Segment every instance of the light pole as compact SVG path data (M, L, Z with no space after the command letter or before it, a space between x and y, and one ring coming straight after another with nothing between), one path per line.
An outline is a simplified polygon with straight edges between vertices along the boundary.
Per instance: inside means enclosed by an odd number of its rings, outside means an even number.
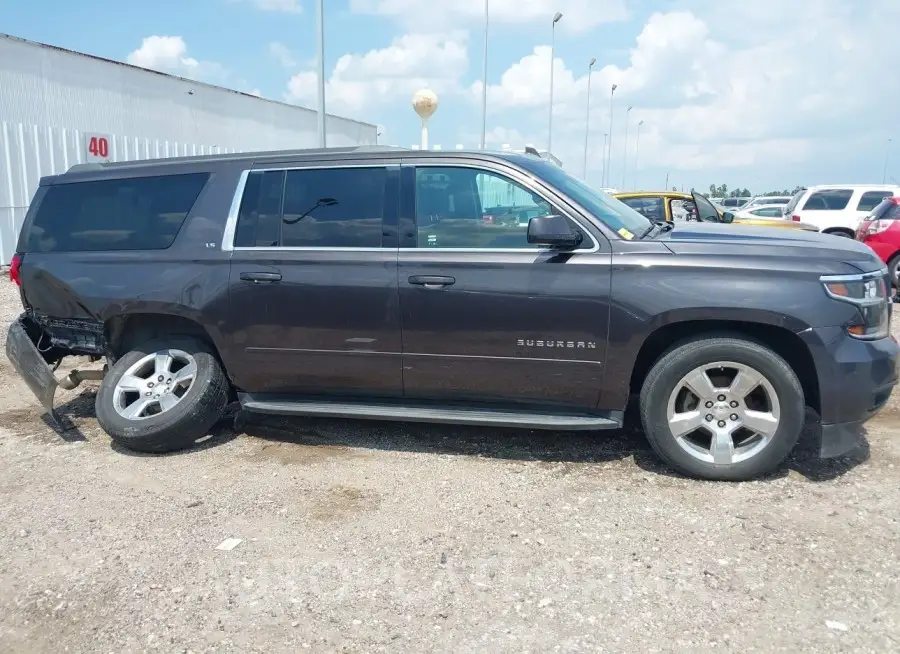
M548 155L552 154L552 131L553 109L554 64L555 46L555 25L562 18L563 14L558 11L553 18L551 28L552 32L551 39L550 66L550 89L549 112L548 139L548 143L547 147Z
M626 111L625 118L625 129L623 161L622 188L624 190L626 186L627 156L628 126L629 128L628 120L629 114L633 106L629 106Z
M606 167L605 187L609 187L609 183L611 179L610 171L611 161L613 118L613 107L614 93L617 88L617 84L612 84L611 88L610 105L609 130L608 131L608 143Z
M487 79L488 71L487 67L488 51L489 10L489 0L485 0L485 15L483 61L483 80L482 103L481 147L483 151L486 147L486 118L487 96Z
M587 101L586 116L585 133L584 156L583 176L586 181L587 178L588 153L589 139L590 109L591 91L591 85L592 69L596 62L596 58L592 57L589 63L587 90Z
M324 23L324 0L318 0L317 7L318 54L318 139L320 148L326 148L325 80L325 46Z
M608 134L604 132L604 138L602 155L602 159L601 166L602 164L601 177L601 185L606 186L606 175L607 153L607 144Z
M637 175L639 168L639 149L640 141L641 127L644 121L640 120L637 127L636 146L635 165L634 169L633 178L634 181L633 185L633 189L637 191Z
M890 150L892 142L892 138L888 138L887 140L885 156L883 171L883 185L887 180L887 172Z

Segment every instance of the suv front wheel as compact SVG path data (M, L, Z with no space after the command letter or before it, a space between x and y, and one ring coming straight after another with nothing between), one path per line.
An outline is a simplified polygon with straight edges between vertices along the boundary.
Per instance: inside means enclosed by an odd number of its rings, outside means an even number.
M146 343L130 351L116 361L102 381L96 399L96 412L99 424L114 441L130 449L142 452L159 453L188 448L205 435L223 413L228 399L228 381L216 357L204 342L190 337L180 336Z
M804 393L796 374L781 357L759 343L732 337L706 337L691 341L674 348L657 361L646 377L640 396L641 419L650 444L666 462L684 474L708 479L737 481L748 480L772 472L784 461L799 439L805 419Z

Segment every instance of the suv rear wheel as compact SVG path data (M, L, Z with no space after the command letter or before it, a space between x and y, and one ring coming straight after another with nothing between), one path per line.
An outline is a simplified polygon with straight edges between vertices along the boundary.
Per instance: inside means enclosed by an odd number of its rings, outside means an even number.
M799 439L805 418L804 395L796 374L780 356L760 344L739 338L716 337L692 340L671 350L654 365L645 379L640 398L641 419L650 444L666 462L684 474L708 479L737 481L748 480L773 471L784 461Z
M104 378L96 398L96 412L99 423L115 442L135 451L159 453L187 448L203 437L224 412L228 395L228 381L217 359L206 344L196 339L182 336L145 343L119 358Z

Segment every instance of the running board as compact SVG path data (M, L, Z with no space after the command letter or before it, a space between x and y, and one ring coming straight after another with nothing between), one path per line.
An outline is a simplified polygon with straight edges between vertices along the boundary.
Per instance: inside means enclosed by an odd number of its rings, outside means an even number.
M380 420L504 427L530 429L578 431L617 429L621 427L621 412L611 412L606 416L579 414L558 414L523 412L504 410L456 408L393 404L368 404L353 402L327 401L299 399L272 399L252 394L239 393L239 398L242 409L249 412L276 415Z

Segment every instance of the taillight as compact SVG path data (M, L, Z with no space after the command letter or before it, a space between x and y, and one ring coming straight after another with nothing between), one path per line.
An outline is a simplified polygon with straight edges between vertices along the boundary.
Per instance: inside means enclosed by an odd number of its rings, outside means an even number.
M10 280L19 286L21 285L20 278L20 269L22 261L22 255L17 253L13 255L10 264L10 268L9 272Z
M800 222L801 220L800 216L796 214L794 214L791 216L791 220L794 222Z

